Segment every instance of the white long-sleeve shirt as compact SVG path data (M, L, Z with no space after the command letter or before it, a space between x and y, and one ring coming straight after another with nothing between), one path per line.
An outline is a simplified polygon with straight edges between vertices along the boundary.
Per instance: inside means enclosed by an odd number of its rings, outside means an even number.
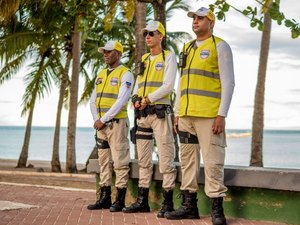
M103 117L99 118L96 105L96 95L97 97L96 88L95 87L93 91L90 100L90 110L92 114L93 120L96 121L99 119L103 123L104 123L112 119L118 114L128 101L129 100L133 85L134 81L133 74L129 71L127 71L123 76L121 82L121 84L116 102L115 102L109 110L105 113ZM131 84L130 86L128 85Z
M221 88L221 99L220 106L218 111L218 115L225 117L227 117L227 116L231 102L235 84L234 77L233 58L231 49L227 42L223 41L222 41L217 44L218 60L219 70L220 74ZM180 87L180 78L178 81L176 96L175 107L174 112L175 110L175 116L178 116L180 101L181 94ZM196 41L196 45L198 46L204 41Z
M156 90L148 95L148 97L151 103L153 103L159 100L172 92L173 90L176 78L177 68L177 64L175 55L173 52L169 52L169 53L165 58L165 66L163 83L161 87L160 87ZM138 92L138 82L136 82L134 89L133 94L137 94ZM150 60L154 60L153 59L158 56L151 56L150 54Z

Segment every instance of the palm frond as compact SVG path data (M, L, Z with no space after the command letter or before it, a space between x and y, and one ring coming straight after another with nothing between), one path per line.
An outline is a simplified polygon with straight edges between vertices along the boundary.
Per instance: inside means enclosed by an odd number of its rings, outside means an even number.
M173 2L167 7L166 12L166 16L167 20L172 17L175 11L176 10L182 10L187 11L189 10L189 6L185 0L175 0L170 2Z
M13 60L7 63L1 68L0 73L0 84L2 84L6 81L12 78L12 76L16 75L19 70L23 67L27 58L25 53L20 55Z

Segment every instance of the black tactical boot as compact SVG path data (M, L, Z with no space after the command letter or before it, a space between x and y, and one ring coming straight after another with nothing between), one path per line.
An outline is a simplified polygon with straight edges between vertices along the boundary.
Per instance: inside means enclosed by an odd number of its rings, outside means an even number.
M213 225L226 225L226 219L224 215L223 208L223 197L219 197L217 198L213 198L211 199L212 209L211 213L212 221Z
M121 210L125 213L129 213L144 212L150 212L150 208L148 202L149 188L142 188L140 187L138 191L138 196L136 202L132 204L132 205L128 207L125 207Z
M166 212L164 216L166 218L172 220L191 219L200 219L200 218L197 205L197 193L189 193L189 191L185 190L187 191L182 191L183 197L182 204L177 210L170 212Z
M118 212L122 211L122 210L125 206L125 202L126 190L128 189L124 188L117 188L116 200L115 201L111 206L110 208L110 212Z
M173 190L165 191L164 189L163 193L164 201L163 201L161 210L158 212L157 217L162 218L163 218L166 212L169 212L174 211L173 200Z
M110 208L111 204L111 187L109 186L103 186L102 188L101 186L101 191L99 200L97 200L95 204L91 204L86 207L90 210L102 209L106 209Z

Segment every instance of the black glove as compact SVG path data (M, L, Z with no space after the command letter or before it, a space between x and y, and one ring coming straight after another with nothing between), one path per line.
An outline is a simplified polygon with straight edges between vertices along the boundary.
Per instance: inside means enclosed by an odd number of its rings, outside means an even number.
M131 98L133 104L135 104L136 100L137 101L141 102L142 98L143 97L140 97L136 94L132 96L132 100Z

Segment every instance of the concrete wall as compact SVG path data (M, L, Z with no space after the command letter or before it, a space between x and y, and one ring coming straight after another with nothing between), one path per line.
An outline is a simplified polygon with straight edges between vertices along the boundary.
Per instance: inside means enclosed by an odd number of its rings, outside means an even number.
M250 167L226 166L224 171L225 175L224 181L226 186L243 187L250 187L272 189L276 190L280 190L293 191L300 192L300 170L263 168L257 167ZM97 159L90 159L87 169L88 173L99 173L99 165ZM130 174L130 178L139 178L138 170L138 165L136 160L131 160L130 167L131 167ZM154 168L153 180L162 180L162 175L159 171L158 163L154 161ZM204 171L202 166L200 172L198 179L199 184L204 184ZM180 163L176 163L178 173L177 180L179 182L181 182L181 174Z
M225 166L225 184L228 188L227 196L224 199L224 208L226 216L231 217L236 217L249 219L273 221L283 222L291 224L300 224L300 170L260 168L256 167L247 167ZM162 184L162 176L159 172L157 161L154 165L153 181L150 188L150 195L149 199L151 209L155 210L159 208L161 203L162 193L161 182ZM201 215L210 215L210 201L204 192L204 178L203 167L201 167L198 179L199 184L198 199L198 207ZM138 165L136 160L132 160L130 164L130 180L128 186L129 191L126 197L127 204L133 203L137 194L138 176ZM181 205L180 193L181 171L179 162L176 164L178 172L176 187L174 191L174 199L175 209ZM88 173L98 173L99 169L98 160L94 159L89 162L87 169Z

